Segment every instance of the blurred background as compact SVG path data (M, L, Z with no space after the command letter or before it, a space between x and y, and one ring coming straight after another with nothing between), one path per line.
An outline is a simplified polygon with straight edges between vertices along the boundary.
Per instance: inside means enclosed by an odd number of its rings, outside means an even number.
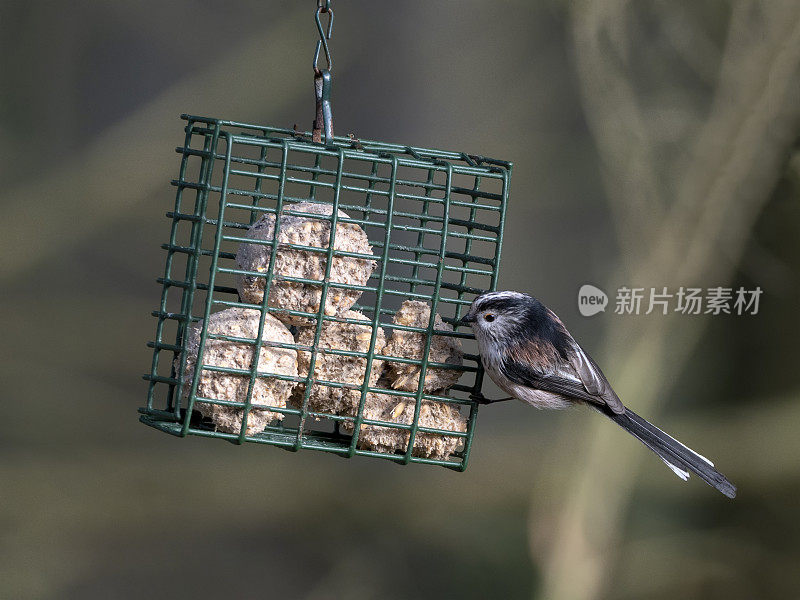
M797 381L800 286L800 4L793 0L462 2L334 0L333 107L337 134L495 156L516 163L499 287L532 292L555 310L598 361L630 407L710 458L741 490L732 502L694 478L685 485L630 436L586 410L548 414L511 402L482 408L469 468L464 474L418 465L401 467L381 461L167 436L138 423L153 332L168 222L182 134L181 112L309 130L314 112L311 63L316 36L313 1L54 2L27 0L0 3L0 219L3 415L0 425L0 598L450 598L789 598L800 590L800 386ZM617 315L612 308L618 287L762 287L758 315ZM612 299L607 311L587 319L578 312L577 291L585 282L600 286Z

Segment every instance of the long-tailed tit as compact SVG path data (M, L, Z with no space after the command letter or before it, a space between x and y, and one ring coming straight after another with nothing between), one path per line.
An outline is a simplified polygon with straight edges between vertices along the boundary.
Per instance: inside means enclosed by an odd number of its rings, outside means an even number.
M729 498L736 497L736 487L715 469L712 462L684 445L625 407L598 366L574 339L557 316L533 296L517 292L503 291L486 293L476 298L461 323L470 324L477 340L482 362L486 372L498 386L513 397L539 408L565 408L577 404L585 404L601 412L630 433L661 458L671 470L684 480L693 472ZM480 396L478 400L485 403L493 402Z

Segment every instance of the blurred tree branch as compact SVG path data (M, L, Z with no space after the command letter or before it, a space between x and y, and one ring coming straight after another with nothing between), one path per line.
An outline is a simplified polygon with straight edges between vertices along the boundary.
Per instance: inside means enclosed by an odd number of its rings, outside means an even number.
M596 144L603 168L603 179L623 257L627 257L639 246L639 241L654 234L665 206L657 181L652 154L653 145L631 81L625 72L629 45L625 42L625 29L627 0L614 0L610 2L584 2L575 4L571 15L575 62L579 77L586 118Z
M209 67L177 83L131 115L99 136L84 152L68 157L55 167L43 171L43 177L0 193L0 203L4 208L4 217L0 222L0 234L6 253L0 267L0 278L7 279L54 255L120 216L129 215L144 199L164 188L178 167L172 151L181 136L177 118L181 112L244 119L271 106L276 112L308 100L309 108L303 115L313 116L311 75L297 72L291 60L270 60L269 76L266 72L267 57L279 57L294 45L299 17L307 14L307 7L295 6L282 10L282 18L273 20L264 34L244 41L227 56L212 62ZM342 45L340 53L347 53L348 45Z
M676 167L675 179L681 183L675 201L665 211L652 178L653 166L631 87L612 55L596 41L619 36L627 3L579 3L572 6L575 43L587 112L604 164L611 166L607 191L623 248L632 254L617 276L630 285L653 281L668 287L704 282L722 283L732 278L755 220L775 185L797 136L800 113L798 90L800 67L800 5L793 2L745 2L734 4L713 104L688 154L689 159ZM597 419L587 434L589 441L564 505L557 513L557 536L541 559L543 566L542 598L580 600L602 597L617 560L616 546L640 462L646 452L616 453L618 431ZM610 334L608 370L620 394L645 416L652 416L703 332L705 320L696 321L694 328L681 327L673 314L652 319L626 319ZM536 519L542 515L532 515L531 539L535 538Z

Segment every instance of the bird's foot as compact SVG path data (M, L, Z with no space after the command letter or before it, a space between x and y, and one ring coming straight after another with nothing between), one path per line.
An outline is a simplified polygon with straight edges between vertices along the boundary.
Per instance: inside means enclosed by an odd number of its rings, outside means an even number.
M470 399L479 404L486 405L510 400L514 398L510 397L495 399L491 399L487 398L480 392L476 393L473 393L470 395Z

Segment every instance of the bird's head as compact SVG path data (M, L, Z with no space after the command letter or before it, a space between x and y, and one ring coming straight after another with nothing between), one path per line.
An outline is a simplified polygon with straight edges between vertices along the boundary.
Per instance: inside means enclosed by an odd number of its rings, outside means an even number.
M479 341L484 340L490 340L499 341L505 339L509 340L517 337L533 315L541 310L547 310L534 298L526 294L510 291L484 293L475 299L466 315L461 319L460 323L470 325Z
M550 349L566 361L574 340L555 314L534 297L523 293L508 291L483 293L474 300L469 310L459 323L471 325L477 341L482 357L493 357L518 352L522 349L530 355L535 356L542 353L543 349Z

